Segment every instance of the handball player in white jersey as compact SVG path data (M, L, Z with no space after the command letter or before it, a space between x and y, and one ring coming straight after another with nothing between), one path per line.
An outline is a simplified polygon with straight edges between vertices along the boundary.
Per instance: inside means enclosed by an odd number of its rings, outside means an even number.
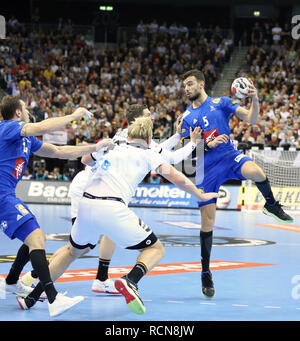
M52 281L57 280L65 271L72 261L96 246L101 233L106 235L118 245L126 249L140 251L135 265L127 275L115 281L115 288L124 296L129 309L138 314L145 313L145 307L138 294L137 285L141 278L155 266L162 258L164 254L164 247L150 228L144 223L139 218L128 206L128 205L138 186L149 172L154 170L181 189L195 196L198 201L205 201L218 197L218 193L201 193L189 179L164 160L160 154L149 148L152 136L153 124L151 118L139 117L128 128L128 142L117 145L111 150L104 152L97 152L95 156L96 160L91 170L88 182L84 190L83 196L79 202L77 216L71 230L70 239L71 246L67 248L61 248L49 265ZM31 294L34 298L38 298L43 289L38 284ZM26 297L23 303L26 304Z
M175 151L172 151L173 147L180 141L181 135L181 117L178 117L176 125L176 133L164 142L158 144L153 140L151 139L150 148L158 152L165 160L171 164L176 164L188 158L196 146L197 141L201 140L201 131L196 130L191 133L191 141L181 148ZM119 294L114 285L114 281L108 278L108 272L109 266L115 247L115 243L106 236L103 236L100 243L99 254L99 260L96 278L93 282L92 287L92 292L100 293ZM90 167L87 165L85 169L77 174L70 185L71 210L72 226L77 216L79 202L82 197L88 178L90 170ZM151 117L150 109L143 105L135 104L130 106L126 114L126 118L129 126L137 117ZM28 286L30 286L39 282L34 271L30 271L22 277L22 282ZM119 130L113 138L113 141L117 144L127 142L128 134L128 128ZM84 163L91 165L95 160L95 156L91 154L82 159ZM55 256L58 251L51 257L50 263ZM64 248L69 246L63 246Z

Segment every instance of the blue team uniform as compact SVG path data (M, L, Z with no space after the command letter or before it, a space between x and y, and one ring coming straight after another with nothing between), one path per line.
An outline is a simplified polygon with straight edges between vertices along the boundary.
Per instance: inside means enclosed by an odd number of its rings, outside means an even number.
M34 229L39 227L34 216L28 207L20 199L16 198L15 190L18 182L22 177L27 166L30 156L42 147L42 142L34 137L24 137L20 135L21 129L26 123L22 121L9 120L0 122L0 200L1 204L0 217L0 230L4 232L11 239L17 238L23 241Z
M205 192L218 192L221 185L229 179L236 179L245 180L241 173L241 167L247 161L253 161L249 157L234 149L231 139L227 143L223 143L216 147L205 152L204 156L199 156L196 161L196 186ZM230 97L219 97L213 98L208 96L204 102L200 107L193 109L191 104L183 114L183 120L181 136L183 138L189 136L190 127L194 128L200 126L202 130L202 135L205 143L208 143L218 136L224 134L230 136L230 129L229 125L230 115L235 112L238 106ZM216 203L217 198L209 201L197 203L199 207L212 203Z

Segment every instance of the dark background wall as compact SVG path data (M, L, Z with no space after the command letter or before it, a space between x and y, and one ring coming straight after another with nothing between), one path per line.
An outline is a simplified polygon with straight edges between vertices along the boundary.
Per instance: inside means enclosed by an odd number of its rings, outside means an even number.
M161 24L164 20L169 25L174 22L185 24L190 27L194 27L199 20L202 27L206 27L219 25L223 28L233 28L236 33L241 33L249 27L253 27L255 21L269 21L278 22L282 26L286 23L290 24L292 15L296 13L300 14L299 6L295 0L262 0L258 1L232 0L124 0L109 1L93 0L57 0L45 1L37 0L25 0L21 2L7 1L1 5L0 14L8 18L14 15L20 22L31 22L32 14L38 9L41 23L57 23L60 16L65 19L71 18L74 24L80 24L85 25L94 24L96 35L101 40L105 39L103 37L105 28L103 14L99 10L99 5L110 5L114 6L114 10L106 20L109 20L110 26L108 31L109 35L108 39L111 41L115 39L117 27L122 26L131 26L135 27L142 18L146 22L151 22L155 17ZM257 10L260 12L260 17L254 17L253 12Z

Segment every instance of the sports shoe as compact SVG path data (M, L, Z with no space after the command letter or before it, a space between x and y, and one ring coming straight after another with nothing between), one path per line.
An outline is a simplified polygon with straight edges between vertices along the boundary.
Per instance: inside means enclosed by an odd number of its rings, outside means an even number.
M72 298L62 295L64 294L58 293L55 299L50 305L49 301L48 304L49 312L51 317L57 316L61 314L66 311L80 302L84 300L84 296L77 296Z
M17 296L16 297L16 298L18 302L21 309L22 310L30 310L28 309L32 308L27 306L25 298Z
M125 277L118 279L115 282L115 287L119 292L121 294L125 297L126 302L128 306L134 313L139 314L144 314L146 310L145 306L140 298L138 293L138 289L136 285Z
M287 214L283 211L282 206L277 200L273 205L267 204L267 202L264 206L263 213L269 216L270 216L274 217L277 221L287 223L293 222L293 218Z
M13 294L17 295L21 297L25 297L33 291L33 288L26 286L23 284L22 284L21 280L18 280L16 284L10 284L12 285L7 284L5 279L3 278L1 279L0 280L0 298L4 299L6 298L5 295L8 294Z
M106 281L101 281L97 279L96 278L93 282L92 287L92 291L98 293L117 294L119 295L120 294L116 289L114 283L114 281L110 279L104 280Z
M215 291L212 279L211 271L201 272L202 288L202 292L204 296L208 298L212 298L215 294Z
M28 272L21 277L21 280L22 284L23 284L30 287L34 287L38 284L39 280L39 278L35 278L31 276L31 271Z

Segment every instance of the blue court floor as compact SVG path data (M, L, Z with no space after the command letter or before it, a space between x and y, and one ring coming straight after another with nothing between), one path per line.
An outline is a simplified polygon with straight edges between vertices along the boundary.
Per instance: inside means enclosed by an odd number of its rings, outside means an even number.
M122 296L92 293L91 288L92 282L98 263L98 246L84 257L77 260L71 265L63 282L58 282L56 286L60 292L67 291L69 296L83 295L85 300L67 312L55 318L50 319L46 301L37 303L35 307L28 311L21 311L14 296L10 295L4 300L0 300L0 321L181 321L300 321L300 215L294 215L295 219L294 224L280 224L260 212L250 213L234 211L217 211L214 235L214 244L211 259L211 267L217 295L212 299L207 299L201 295L199 232L200 216L198 210L150 208L132 208L136 213L148 224L159 237L165 246L165 255L159 266L139 282L139 291L146 307L146 314L136 315L128 309ZM71 227L70 217L70 206L52 205L29 205L47 235L46 250L49 255L65 244ZM111 277L123 276L134 263L139 252L126 250L117 247L111 263ZM20 244L17 240L11 241L0 233L0 275L6 275ZM25 266L24 273L32 268L29 264Z

